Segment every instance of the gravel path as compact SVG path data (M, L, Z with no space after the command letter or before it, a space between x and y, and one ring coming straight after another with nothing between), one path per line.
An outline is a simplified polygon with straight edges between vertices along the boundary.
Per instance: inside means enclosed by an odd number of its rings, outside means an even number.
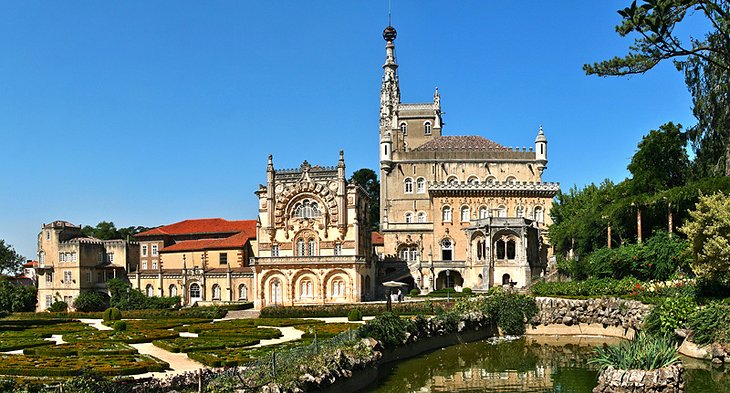
M149 355L164 361L170 365L171 371L147 373L133 376L136 378L155 377L160 378L168 377L168 376L197 370L206 367L202 364L187 357L186 353L173 353L155 346L151 343L141 343L139 344L129 344L133 347L141 354Z

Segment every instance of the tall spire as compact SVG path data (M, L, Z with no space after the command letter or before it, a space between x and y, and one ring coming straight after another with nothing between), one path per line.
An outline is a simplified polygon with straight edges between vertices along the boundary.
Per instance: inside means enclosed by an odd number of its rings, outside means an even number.
M391 128L396 108L400 101L400 92L397 71L398 66L396 62L394 41L397 35L396 29L389 25L383 32L383 37L386 42L386 58L384 66L383 64L384 74L382 80L380 104L380 122L381 130L383 131Z

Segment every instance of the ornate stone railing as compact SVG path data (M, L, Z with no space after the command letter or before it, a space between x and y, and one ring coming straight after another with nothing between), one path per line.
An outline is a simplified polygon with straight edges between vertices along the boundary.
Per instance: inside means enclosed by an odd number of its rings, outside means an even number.
M361 256L294 256L292 257L258 257L250 259L251 265L287 265L310 264L316 263L335 264L344 264L365 263L367 262L365 258Z

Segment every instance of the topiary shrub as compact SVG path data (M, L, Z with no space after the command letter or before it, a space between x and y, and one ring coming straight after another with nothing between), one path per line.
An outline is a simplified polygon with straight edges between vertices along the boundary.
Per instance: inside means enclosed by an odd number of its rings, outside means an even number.
M123 331L127 330L127 323L126 321L116 320L113 325L113 329L116 331Z
M361 321L363 316L361 311L357 309L352 309L348 314L347 319L348 317L348 321Z
M472 294L472 289L468 287L465 287L462 289L462 293L467 295Z
M114 321L122 319L122 315L121 311L117 308L112 307L105 310L102 317L104 321Z
M57 301L53 303L48 307L47 311L52 312L66 312L68 309L68 303L67 303L63 301Z
M416 288L413 289L409 292L410 296L418 296L420 294L420 290Z

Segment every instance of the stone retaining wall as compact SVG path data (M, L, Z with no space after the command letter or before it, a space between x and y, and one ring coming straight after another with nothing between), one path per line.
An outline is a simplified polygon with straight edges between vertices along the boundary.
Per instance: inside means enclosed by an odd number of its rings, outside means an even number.
M680 362L664 368L650 371L638 370L626 370L616 369L609 367L601 372L598 379L598 385L593 389L593 393L681 393L685 391L685 385L683 377L684 367Z
M641 330L645 318L649 313L652 307L637 301L611 298L577 300L573 299L539 297L535 299L539 309L538 315L530 322L534 326L563 325L567 326L582 325L599 325L605 328L610 327L637 330Z

